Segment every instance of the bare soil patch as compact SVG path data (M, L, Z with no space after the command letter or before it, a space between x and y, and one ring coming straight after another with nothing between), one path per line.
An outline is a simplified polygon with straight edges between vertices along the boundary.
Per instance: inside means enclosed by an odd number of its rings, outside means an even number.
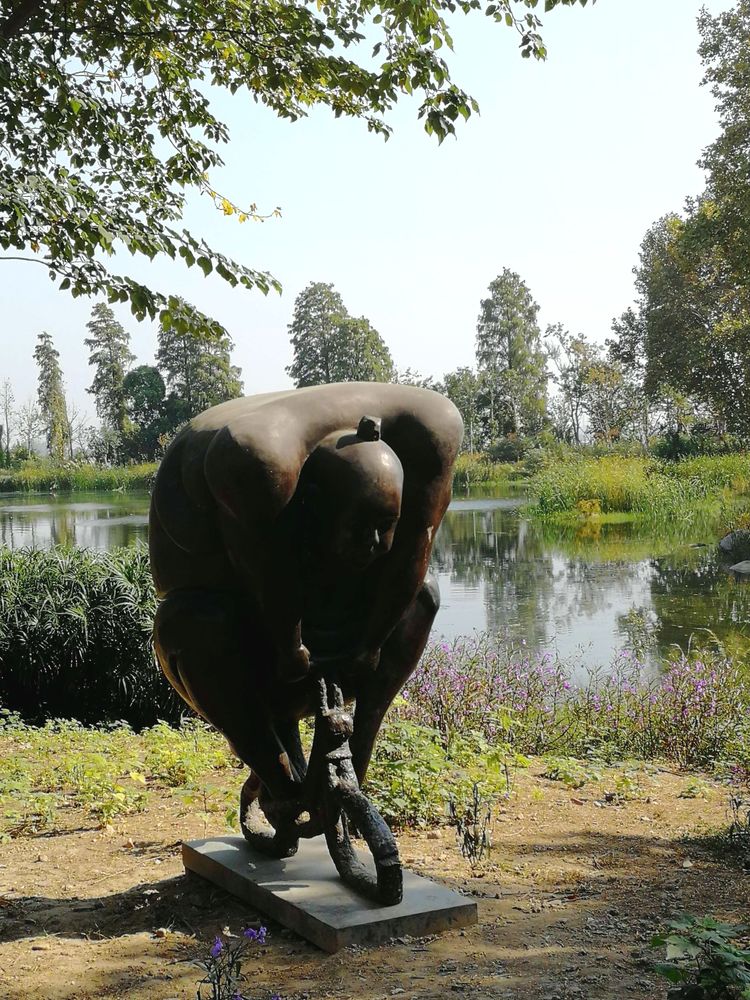
M582 998L665 997L666 989L650 969L657 956L648 944L653 933L680 913L710 914L737 921L747 916L750 876L737 856L716 852L709 835L726 826L727 787L707 781L704 798L681 798L689 779L662 769L644 775L638 800L606 802L607 779L574 791L542 777L541 762L519 776L513 797L501 807L494 826L492 858L476 873L460 855L452 829L400 833L402 859L415 870L475 896L479 903L480 925L429 939L399 939L379 948L326 955L200 879L184 876L180 861L180 840L215 833L174 794L152 795L146 812L118 820L116 826L97 830L79 809L67 809L56 833L23 838L0 847L0 996L5 1000L166 1000L195 997L200 972L192 962L205 955L217 932L263 921L269 928L268 943L251 954L246 995L266 999L276 990L285 1000L411 998L443 1000L450 996L512 1000L578 1000Z

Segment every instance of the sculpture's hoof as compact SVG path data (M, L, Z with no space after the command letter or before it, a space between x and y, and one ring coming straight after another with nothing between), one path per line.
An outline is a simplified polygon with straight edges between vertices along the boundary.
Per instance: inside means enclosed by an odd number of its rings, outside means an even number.
M241 799L240 827L243 835L250 845L260 852L276 858L285 858L293 856L298 851L299 834L295 828L281 827L275 830L267 821L261 811L256 798L246 807Z
M272 857L283 858L293 856L298 850L299 833L293 823L280 823L276 826L272 825L265 816L260 797L263 786L257 776L252 771L243 785L240 798L240 824L243 837L257 850Z

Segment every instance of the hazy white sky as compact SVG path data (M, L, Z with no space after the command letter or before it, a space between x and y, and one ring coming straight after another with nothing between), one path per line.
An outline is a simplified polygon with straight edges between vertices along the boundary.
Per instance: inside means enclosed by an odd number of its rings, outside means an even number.
M541 324L558 322L603 341L613 319L633 300L632 269L645 228L703 186L696 159L717 131L712 98L701 85L696 17L703 2L714 13L729 6L728 0L599 0L593 8L558 10L544 18L550 58L543 64L520 59L514 34L477 15L456 22L453 74L479 101L482 111L440 147L424 133L408 101L392 116L396 134L386 143L357 122L337 120L322 110L293 125L242 98L220 97L220 111L231 123L233 139L223 154L227 165L214 184L238 202L255 201L261 210L281 206L284 217L257 226L224 218L203 198L192 202L185 222L217 248L251 266L272 271L284 285L283 296L246 292L168 261L132 267L129 257L117 264L166 292L181 294L223 322L235 341L234 361L241 366L247 394L290 385L283 368L292 360L287 333L295 296L310 280L334 282L351 314L367 316L389 345L397 365L435 376L473 361L475 324L480 300L491 280L506 266L521 273L539 304ZM37 333L47 329L58 346L70 396L94 418L93 398L84 391L91 379L83 338L92 303L55 290L41 266L0 262L3 327L0 333L0 379L11 378L18 403L35 393L36 374L32 353ZM139 364L153 361L156 329L120 308L116 313L131 334Z

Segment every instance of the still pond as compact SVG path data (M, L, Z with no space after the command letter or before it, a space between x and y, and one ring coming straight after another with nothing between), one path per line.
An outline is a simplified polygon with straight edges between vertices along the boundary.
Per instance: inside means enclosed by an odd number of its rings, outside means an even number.
M535 650L555 650L563 657L572 656L590 666L606 665L617 650L635 643L651 659L677 645L685 648L693 636L707 638L709 630L733 651L745 650L750 628L750 585L728 573L729 560L717 551L717 525L710 517L692 512L658 527L623 517L616 523L588 521L570 525L549 524L526 516L523 496L455 497L436 540L433 563L441 582L442 604L434 634L448 638L484 629L506 631ZM98 493L58 496L0 495L0 544L15 547L66 544L102 550L147 540L148 495L144 493Z

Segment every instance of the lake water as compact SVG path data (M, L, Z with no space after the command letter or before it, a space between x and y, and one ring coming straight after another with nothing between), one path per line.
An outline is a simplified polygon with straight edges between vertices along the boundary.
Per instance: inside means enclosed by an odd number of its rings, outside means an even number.
M575 655L588 665L605 665L616 651L631 643L646 644L654 656L676 644L685 649L692 635L707 635L707 628L732 649L747 649L746 635L750 635L750 584L728 573L729 560L721 556L716 545L717 527L709 518L690 513L659 528L624 518L618 524L587 521L567 526L548 524L525 516L523 497L476 497L454 499L436 540L433 563L440 580L442 603L434 634L451 637L485 629L505 631L535 649L556 650L563 656ZM0 543L13 547L67 544L105 550L147 538L148 495L136 493L57 496L0 495Z

